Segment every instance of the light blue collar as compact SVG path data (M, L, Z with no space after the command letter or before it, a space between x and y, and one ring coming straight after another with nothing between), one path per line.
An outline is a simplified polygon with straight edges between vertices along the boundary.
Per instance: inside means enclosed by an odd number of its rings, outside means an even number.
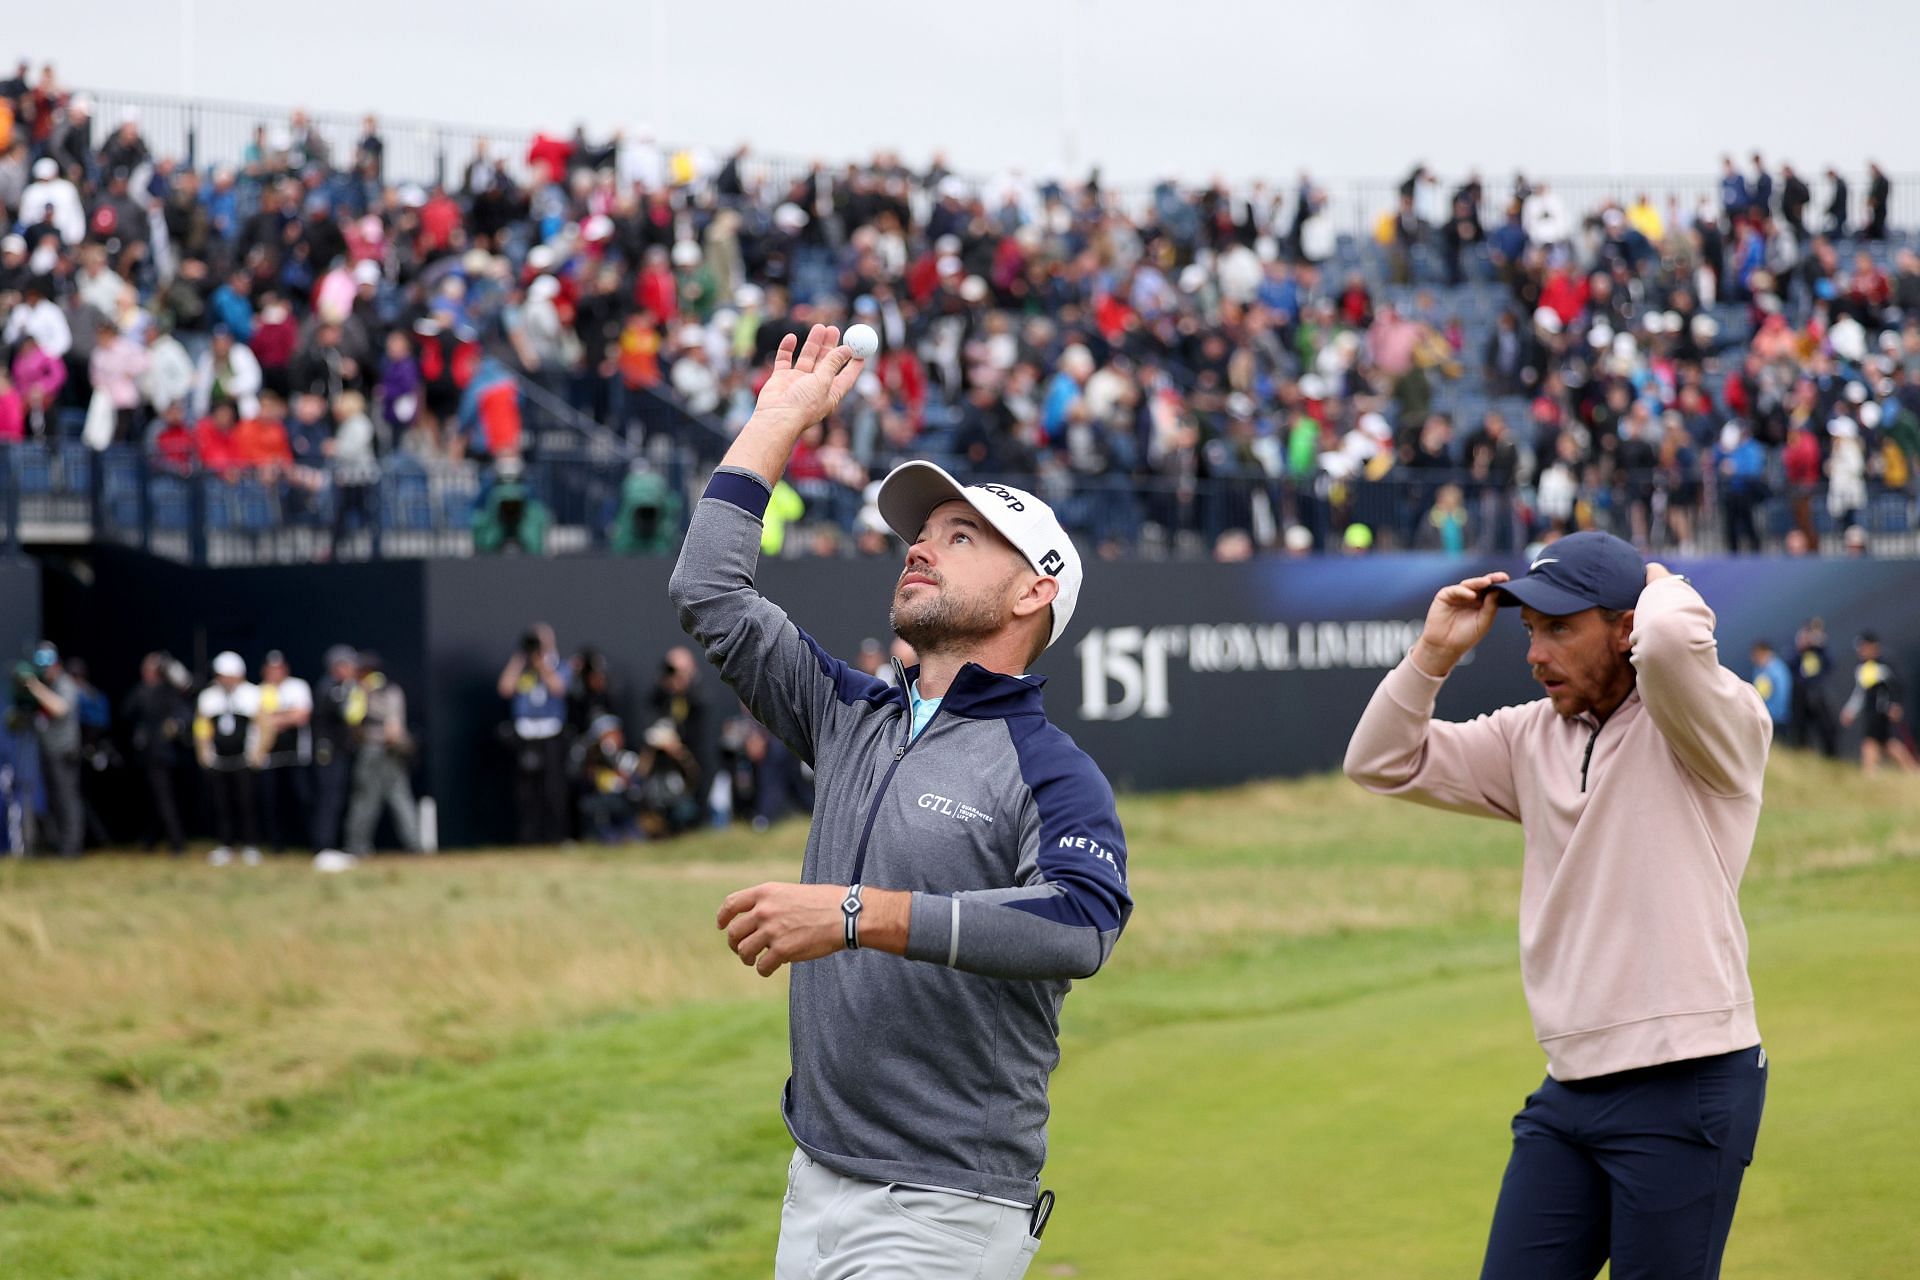
M917 738L926 727L940 707L943 698L925 699L921 696L917 679L909 687L912 726L910 738Z

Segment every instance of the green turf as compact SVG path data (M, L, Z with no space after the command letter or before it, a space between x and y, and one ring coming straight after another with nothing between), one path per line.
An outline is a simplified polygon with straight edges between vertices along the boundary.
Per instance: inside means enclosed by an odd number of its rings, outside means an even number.
M786 1061L781 986L745 975L712 938L711 908L728 888L782 873L802 833L787 828L765 845L735 834L630 856L436 859L323 882L294 867L219 872L134 860L0 873L0 959L11 976L0 1002L0 1275L12 1277L733 1277L769 1274L786 1146L775 1104ZM1457 1276L1474 1274L1514 1109L1542 1072L1519 993L1512 928L1517 832L1377 801L1325 780L1127 803L1140 908L1112 966L1069 999L1047 1177L1061 1201L1033 1276ZM1728 1257L1728 1276L1909 1278L1920 1271L1910 1200L1919 1183L1920 1043L1920 789L1791 759L1776 766L1760 848L1745 893L1761 1019L1774 1065L1768 1111Z

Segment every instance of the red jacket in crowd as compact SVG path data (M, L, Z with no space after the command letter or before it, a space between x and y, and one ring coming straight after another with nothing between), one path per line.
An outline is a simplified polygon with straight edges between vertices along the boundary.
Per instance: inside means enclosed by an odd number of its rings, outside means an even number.
M669 328L677 318L677 283L671 270L659 267L648 267L641 272L636 287L636 301L640 307L653 312L663 328Z
M573 149L570 141L537 132L531 140L527 155L527 164L536 170L544 163L555 178L563 177L566 173Z
M195 428L193 434L194 453L203 469L222 472L236 471L243 465L234 431L221 426L216 419L209 417L202 420Z
M1588 303L1589 287L1585 278L1575 278L1562 267L1553 271L1542 288L1540 305L1552 311L1564 325L1571 325Z
M1813 487L1820 483L1822 476L1822 457L1819 441L1811 430L1801 427L1791 432L1783 454L1784 465L1789 485Z

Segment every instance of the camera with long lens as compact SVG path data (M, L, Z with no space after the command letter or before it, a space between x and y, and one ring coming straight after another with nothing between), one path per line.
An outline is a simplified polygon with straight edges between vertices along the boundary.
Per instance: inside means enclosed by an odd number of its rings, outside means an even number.
M7 709L8 724L16 730L29 723L38 712L39 704L30 687L31 682L38 678L39 674L33 662L24 660L17 663L13 669L11 687L11 695Z
M522 539L521 527L526 513L526 503L523 497L511 496L500 500L495 510L503 538L503 543L519 545Z
M637 540L643 543L651 543L659 536L662 514L662 508L656 504L646 503L633 507L631 514L633 532Z

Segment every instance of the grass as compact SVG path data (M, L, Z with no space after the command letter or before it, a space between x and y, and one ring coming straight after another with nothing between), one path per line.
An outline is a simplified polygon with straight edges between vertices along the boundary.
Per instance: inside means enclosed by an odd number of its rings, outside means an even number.
M716 901L732 887L792 874L805 831L787 826L764 838L728 832L642 852L453 857L391 863L328 879L291 864L244 871L130 858L0 867L0 1274L30 1277L730 1277L768 1274L787 1149L775 1102L785 1070L784 981L763 982L726 957L710 926ZM1516 830L1375 800L1332 778L1124 802L1140 908L1110 967L1068 1001L1046 1180L1061 1198L1034 1276L1455 1276L1474 1273L1506 1147L1505 1120L1542 1072L1519 992L1512 919L1519 880ZM1769 1108L1728 1256L1729 1276L1911 1277L1920 1266L1908 1205L1920 1175L1910 1118L1920 1111L1920 823L1920 785L1787 755L1774 762L1761 835L1744 892L1762 1024L1774 1066Z

